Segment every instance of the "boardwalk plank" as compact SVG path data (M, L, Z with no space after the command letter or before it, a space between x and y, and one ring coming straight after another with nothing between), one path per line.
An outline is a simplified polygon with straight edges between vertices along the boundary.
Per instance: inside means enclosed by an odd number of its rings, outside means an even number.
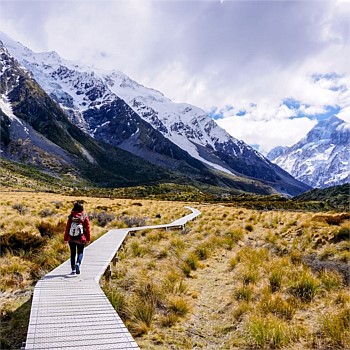
M139 349L137 344L99 286L98 282L102 276L130 231L176 228L181 227L200 214L198 210L188 207L192 213L169 224L163 225L145 226L136 228L118 229L111 230L90 245L85 249L81 275L70 276L70 264L69 260L65 262L42 278L37 284L34 291L25 349L30 350L34 349L38 350L73 349L85 350L132 349Z

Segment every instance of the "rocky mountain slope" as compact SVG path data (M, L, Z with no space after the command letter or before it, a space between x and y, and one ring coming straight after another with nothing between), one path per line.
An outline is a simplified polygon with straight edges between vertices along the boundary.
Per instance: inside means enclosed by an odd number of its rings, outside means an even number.
M203 111L191 105L174 103L159 92L142 86L119 71L106 72L61 59L56 52L42 53L35 53L1 33L0 36L11 53L33 76L46 93L59 104L71 122L96 140L106 142L115 147L123 149L148 161L169 170L184 173L192 178L230 187L237 180L242 178L260 182L272 187L275 191L289 195L295 195L306 191L309 187L297 181L285 171L273 164L250 146L233 138L222 129Z
M291 147L279 147L270 151L266 157L287 171L299 180L315 188L324 188L349 182L350 178L349 158L350 150L350 124L334 116L331 118L321 121L300 141Z
M69 121L67 117L58 104L51 99L42 88L38 85L29 72L22 67L17 62L0 43L0 113L1 135L1 156L10 160L35 165L56 177L62 177L74 182L77 178L81 184L82 179L88 183L103 185L125 186L159 180L164 178L170 180L170 175L161 168L156 167L125 151L95 140Z

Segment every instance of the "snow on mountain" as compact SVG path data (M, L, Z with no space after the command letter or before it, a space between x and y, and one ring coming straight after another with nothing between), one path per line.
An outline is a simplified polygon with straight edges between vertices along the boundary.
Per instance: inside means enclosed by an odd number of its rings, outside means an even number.
M0 32L0 38L13 56L31 73L39 84L65 111L72 122L94 138L106 141L144 158L156 161L160 164L165 161L164 156L168 157L167 165L172 158L180 167L181 159L187 158L186 162L197 169L201 169L200 165L193 163L186 154L210 167L230 174L262 180L273 186L277 191L294 195L307 190L309 188L298 182L250 146L231 136L224 130L204 111L197 107L183 103L175 103L158 91L144 86L131 79L123 73L117 70L109 71L88 67L80 63L62 59L56 52L36 53ZM140 143L145 138L139 135L141 125L139 120L140 116L156 133L147 129L145 125L141 128L148 139L146 147L141 148ZM180 149L176 149L159 138L158 133ZM154 149L158 155L148 153Z
M26 47L10 38L2 32L0 37L13 56L17 58L26 69L32 72L35 78L45 91L64 108L74 123L93 136L97 128L90 129L83 115L86 110L93 107L98 107L119 97L126 101L140 116L169 139L181 148L185 150L193 157L202 161L210 166L225 172L234 173L231 169L214 156L210 158L198 149L198 145L208 149L216 150L218 144L226 144L233 156L241 154L246 147L257 156L263 158L260 154L242 141L238 141L221 128L201 109L191 105L182 103L175 103L156 90L144 87L118 70L106 71L88 67L80 63L62 59L56 52L35 53Z
M277 148L270 151L266 157L287 171L301 181L313 187L318 187L323 188L343 184L348 182L350 178L349 158L350 152L350 124L334 116L331 118L321 121L300 141L291 147Z

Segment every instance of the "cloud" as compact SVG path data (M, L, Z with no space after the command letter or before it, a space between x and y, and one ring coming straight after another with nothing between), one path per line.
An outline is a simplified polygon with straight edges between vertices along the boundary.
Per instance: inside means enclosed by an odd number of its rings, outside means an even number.
M100 68L121 70L142 84L158 89L176 102L188 102L204 109L222 111L215 116L223 118L220 122L232 135L252 144L259 144L265 149L279 141L287 142L306 132L314 122L299 116L301 112L311 117L327 111L327 106L336 106L340 108L338 115L346 115L348 103L349 59L349 28L350 2L336 0L314 1L150 1L127 0L109 1L88 0L84 1L13 1L1 2L0 29L35 50L55 50L65 58L82 61ZM300 103L297 109L282 102L290 98ZM279 129L279 134L274 139L269 133ZM233 106L229 115L225 110L226 106ZM254 135L248 129L258 128Z
M340 111L337 115L337 117L347 122L348 123L350 123L350 106L348 106L346 107Z
M273 148L277 146L291 146L303 138L310 129L317 124L317 120L311 120L305 117L303 118L290 119L286 118L276 119L262 119L258 120L247 117L242 118L235 116L225 118L223 119L217 120L217 123L238 139L243 139L247 144L256 145L258 140L260 141L258 145L261 153L266 154Z

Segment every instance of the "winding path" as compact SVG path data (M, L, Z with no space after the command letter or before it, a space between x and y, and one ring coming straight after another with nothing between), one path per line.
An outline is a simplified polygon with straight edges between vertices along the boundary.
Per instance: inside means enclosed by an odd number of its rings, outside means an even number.
M77 349L82 350L115 349L139 349L137 344L99 286L99 280L111 263L128 234L137 230L152 229L158 229L183 228L187 222L197 217L201 212L196 209L186 206L192 213L175 221L170 224L111 230L95 241L85 249L81 275L72 276L68 275L70 271L70 261L68 260L42 278L35 286L26 343L22 349Z

